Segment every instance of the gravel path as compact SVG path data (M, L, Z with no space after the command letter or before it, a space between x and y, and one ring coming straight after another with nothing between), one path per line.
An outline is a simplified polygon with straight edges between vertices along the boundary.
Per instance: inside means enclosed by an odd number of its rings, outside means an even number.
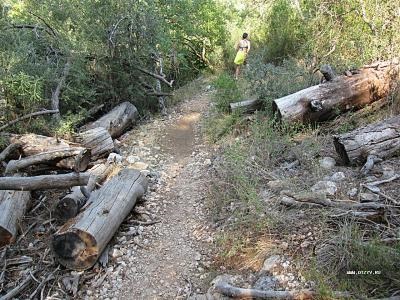
M121 139L122 155L131 166L148 170L151 183L144 202L138 205L132 215L121 227L109 250L111 262L108 268L102 271L91 280L83 296L87 299L186 299L190 294L206 291L210 277L209 268L211 264L213 233L207 222L205 203L207 187L207 172L211 165L210 155L201 135L201 120L209 105L210 92L204 91L180 105L166 120L158 119L137 127ZM155 220L160 222L150 225L134 223L138 219L148 223Z

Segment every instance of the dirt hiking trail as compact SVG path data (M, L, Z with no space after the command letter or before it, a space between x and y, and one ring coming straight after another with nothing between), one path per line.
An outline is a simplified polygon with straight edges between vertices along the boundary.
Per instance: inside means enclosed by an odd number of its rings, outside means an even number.
M186 299L190 294L206 290L209 277L207 271L210 267L213 236L211 228L207 223L205 203L208 176L207 172L211 165L211 160L201 133L201 120L208 108L211 92L203 91L179 105L165 120L159 118L137 127L122 138L122 154L134 167L143 168L149 167L151 184L143 202L136 207L133 216L133 226L129 224L130 218L122 226L110 249L111 259L117 262L106 271L104 280L98 288L89 287L85 299ZM139 219L144 221L135 223Z

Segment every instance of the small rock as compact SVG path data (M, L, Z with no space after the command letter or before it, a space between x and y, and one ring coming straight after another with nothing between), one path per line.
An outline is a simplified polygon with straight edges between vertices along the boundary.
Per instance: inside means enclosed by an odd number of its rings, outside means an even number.
M194 258L195 258L196 261L200 261L201 259L201 254L200 253L196 253Z
M281 257L278 255L274 255L272 256L271 256L264 261L262 269L261 268L260 273L269 273L279 264L280 260Z
M147 170L149 166L147 163L141 162L136 162L132 164L131 163L131 167L135 169L142 170L140 171L144 170Z
M111 253L112 258L114 258L115 259L120 257L123 256L123 252L121 250L114 248Z
M378 194L368 193L360 193L360 201L363 202L374 202L379 201L379 196Z
M330 178L332 181L337 182L344 181L342 180L346 179L346 175L342 172L337 172L333 174Z
M267 183L267 186L271 189L275 191L278 191L284 189L287 185L285 181L281 180L272 180Z
M336 162L334 158L330 157L324 157L319 160L319 163L322 168L330 170L331 169L336 165Z
M204 165L207 166L211 166L212 164L211 160L210 159L206 159L204 162Z
M290 245L286 242L282 242L281 245L281 247L283 250L287 250L289 246Z
M116 153L110 153L107 159L107 162L110 163L115 163L117 164L122 162L122 156Z
M300 247L303 248L308 248L306 247L310 246L311 243L309 241L305 241L301 243Z
M272 290L276 289L276 284L277 284L276 280L272 277L268 276L262 276L255 282L254 287L255 289L264 290Z
M138 158L137 156L133 156L131 155L127 157L126 160L129 164L132 164L136 162L137 160L138 162Z
M328 195L335 195L337 191L337 187L334 181L320 181L315 184L315 185L311 187L311 191L321 193Z
M148 176L150 175L150 171L148 170L142 170L140 171L142 175L147 177Z
M358 190L357 188L354 188L350 189L347 193L347 195L351 198L353 198L357 196Z

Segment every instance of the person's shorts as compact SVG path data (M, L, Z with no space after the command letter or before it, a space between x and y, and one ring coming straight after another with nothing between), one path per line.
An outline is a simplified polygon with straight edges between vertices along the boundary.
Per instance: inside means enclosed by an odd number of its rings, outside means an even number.
M238 51L234 60L234 63L237 65L242 65L244 62L246 58L246 55L244 51Z

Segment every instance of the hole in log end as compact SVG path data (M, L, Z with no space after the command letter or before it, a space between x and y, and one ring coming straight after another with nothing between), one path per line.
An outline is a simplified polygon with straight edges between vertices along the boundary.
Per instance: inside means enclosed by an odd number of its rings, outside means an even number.
M74 229L73 231L59 232L53 236L52 244L52 248L58 261L63 265L68 268L76 270L84 270L93 266L99 255L99 253L96 240L89 234L80 230Z
M11 243L13 238L11 233L7 230L1 226L0 227L0 248L7 245Z
M348 156L347 152L344 146L340 141L340 138L336 136L334 138L334 146L336 150L337 154L338 153L341 160L344 165L348 165L350 164L350 160Z
M57 217L63 220L67 220L74 217L78 214L80 208L76 199L70 198L68 195L61 199L60 199L55 208L54 212Z

